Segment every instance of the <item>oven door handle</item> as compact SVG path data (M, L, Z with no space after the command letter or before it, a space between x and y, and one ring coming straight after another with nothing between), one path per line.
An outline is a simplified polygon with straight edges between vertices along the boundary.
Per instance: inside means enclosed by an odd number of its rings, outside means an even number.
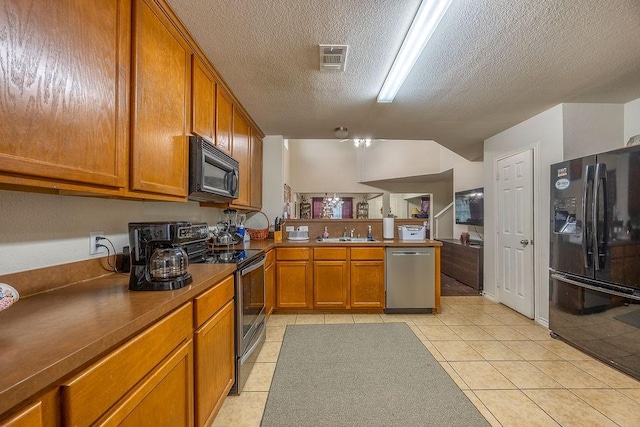
M263 267L266 261L266 255L262 254L259 261L255 262L248 266L244 268L240 271L241 276L243 276L248 273L249 273L261 267Z

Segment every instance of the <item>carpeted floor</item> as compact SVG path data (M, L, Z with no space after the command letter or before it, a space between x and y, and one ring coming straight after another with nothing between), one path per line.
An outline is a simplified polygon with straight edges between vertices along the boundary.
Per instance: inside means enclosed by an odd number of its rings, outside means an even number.
M405 323L376 324L288 325L286 331L262 420L262 426L448 426L489 426L484 418Z

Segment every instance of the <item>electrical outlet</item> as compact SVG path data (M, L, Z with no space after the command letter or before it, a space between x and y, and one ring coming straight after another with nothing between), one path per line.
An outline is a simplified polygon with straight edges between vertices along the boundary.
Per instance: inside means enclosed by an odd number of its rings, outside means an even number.
M285 231L288 232L293 232L295 230L294 226L285 226Z
M298 231L307 232L308 232L308 226L304 225L306 226L300 226L298 227Z
M96 246L99 244L103 244L102 241L98 242L95 237L104 236L104 232L102 231L96 231L94 232L90 232L90 249L89 254L91 255L98 254L106 252L105 248L101 246Z

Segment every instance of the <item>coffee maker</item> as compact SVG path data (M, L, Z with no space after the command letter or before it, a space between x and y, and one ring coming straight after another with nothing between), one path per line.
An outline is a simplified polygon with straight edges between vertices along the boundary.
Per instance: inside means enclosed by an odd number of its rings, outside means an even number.
M131 254L131 266L129 290L172 290L181 288L192 282L191 274L187 271L188 265L188 256L182 246L192 241L192 224L188 222L146 222L142 223L129 223L129 239Z

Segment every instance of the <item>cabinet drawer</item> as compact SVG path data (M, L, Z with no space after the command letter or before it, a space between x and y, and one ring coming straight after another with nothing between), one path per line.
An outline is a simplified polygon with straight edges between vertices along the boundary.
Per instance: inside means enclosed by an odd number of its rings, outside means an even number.
M131 389L183 341L190 338L193 332L191 302L173 312L148 329L124 344L113 352L78 375L62 386L63 425L88 425L92 423Z
M351 248L351 260L384 260L384 247L375 247L371 248L367 247L368 248Z
M213 315L234 297L234 276L229 276L229 277L220 282L207 291L195 298L194 312L195 326L196 328L200 327L203 323Z
M330 248L314 248L314 260L347 260L347 248L335 247Z
M309 260L310 256L310 248L277 248L276 259L278 260Z

